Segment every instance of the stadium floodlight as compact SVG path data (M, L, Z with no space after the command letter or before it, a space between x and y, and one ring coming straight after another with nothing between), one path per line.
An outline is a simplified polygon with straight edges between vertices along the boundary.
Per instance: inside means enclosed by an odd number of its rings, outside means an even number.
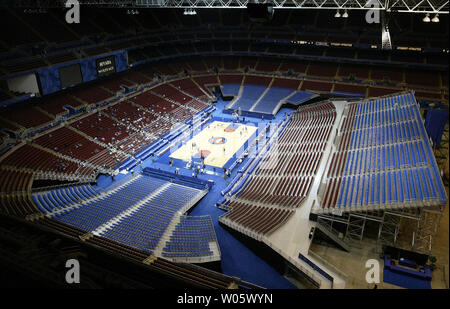
M345 11L342 15L343 18L348 18L349 14L348 16L348 13L346 9Z
M436 14L431 20L431 21L436 23L439 22L438 14Z
M183 13L183 15L195 15L197 14L195 10L193 9L185 9Z
M429 14L428 12L424 18L423 17L423 22L430 22L430 19Z
M337 10L335 15L333 16L337 18L341 17L341 15L339 11L340 10Z

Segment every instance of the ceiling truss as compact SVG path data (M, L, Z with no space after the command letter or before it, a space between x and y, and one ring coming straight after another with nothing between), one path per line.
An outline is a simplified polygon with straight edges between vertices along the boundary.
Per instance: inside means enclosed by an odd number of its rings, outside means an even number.
M206 8L245 8L249 2L272 4L275 9L306 9L345 10L381 10L387 12L449 14L449 0L78 0L79 4L106 7L141 8L191 8L195 9ZM7 1L7 5L19 7L60 7L65 5L66 0L13 0Z

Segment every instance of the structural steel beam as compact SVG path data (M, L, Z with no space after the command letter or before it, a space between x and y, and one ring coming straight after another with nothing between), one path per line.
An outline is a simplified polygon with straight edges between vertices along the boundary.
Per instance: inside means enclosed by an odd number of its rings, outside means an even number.
M275 9L310 9L333 10L380 10L388 12L417 13L430 13L449 14L449 0L77 0L82 5L89 5L102 7L131 8L191 8L195 9L206 8L245 8L249 2L272 4ZM64 7L67 0L11 0L6 2L6 5L20 7Z

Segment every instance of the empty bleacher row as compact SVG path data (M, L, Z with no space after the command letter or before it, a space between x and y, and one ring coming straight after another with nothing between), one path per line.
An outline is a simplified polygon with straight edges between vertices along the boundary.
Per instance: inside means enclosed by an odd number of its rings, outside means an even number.
M156 140L156 137L145 132L135 132L137 133L132 133L128 136L119 141L117 141L114 145L115 148L128 154L129 155L133 155L137 153L144 148L149 145Z
M180 106L170 113L168 114L173 118L180 122L184 122L190 118L196 113L193 111L182 106Z
M153 113L157 115L167 115L175 121L183 122L195 114L208 106L208 104L203 102L196 97L189 96L172 87L167 84L160 85L130 99L134 103L149 109ZM204 92L200 94L204 97ZM196 88L200 91L199 87Z
M72 89L66 93L42 98L33 104L21 109L19 114L12 106L3 111L0 117L0 126L13 132L34 132L33 130L47 126L52 126L60 121L61 119L73 116L79 116L79 113L86 109L102 104L116 98L117 85L137 85L132 81L128 81L128 77L133 78L135 75L144 76L145 68L138 72L128 72L119 76L115 79L101 80L82 88ZM160 94L166 96L176 102L174 109L178 106L187 107L186 110L191 114L199 111L208 106L209 98L193 80L184 78L182 86L186 84L188 88L193 94L184 94L172 87L166 88L163 85L162 89L169 92ZM133 113L132 108L122 102L120 107L130 114ZM185 113L178 112L176 115L181 115L177 120L181 121L186 119ZM151 78L143 79L138 80L142 83L148 83L153 82ZM122 110L116 111L119 115L123 115ZM133 91L137 89L139 94L139 89L133 87ZM158 112L166 113L164 109ZM156 109L157 109L159 102L156 102ZM193 95L198 93L199 97ZM129 115L124 115L125 119ZM188 84L190 80L192 84ZM165 102L171 105L172 103Z
M426 165L428 162L423 141L418 140L411 142L395 143L388 145L376 146L361 148L354 150L345 150L334 153L332 157L332 167L328 170L327 177L334 177L342 175L349 175L374 172L380 170L385 170L407 168L413 168Z
M244 199L283 206L298 206L307 195L320 161L333 125L336 115L334 107L330 102L301 109L291 117L291 121L278 141L271 148L270 152L263 159L255 172L249 185L237 196Z
M285 100L285 102L290 103L295 105L299 105L306 101L315 97L317 97L317 95L306 91L301 91L299 90L294 93Z
M54 212L55 211L72 205L81 203L83 201L95 197L100 193L90 185L81 185L67 186L42 192L34 193L33 192L32 197L33 201L40 211L45 214Z
M163 185L163 182L146 177L140 176L136 176L130 181L105 195L69 208L64 208L51 215L58 220L65 223L70 224L87 231L92 231L121 213L133 205L139 202Z
M115 153L113 154L107 149L98 144L93 142L67 127L62 127L58 129L45 134L35 139L34 142L39 145L68 156L84 161L92 163L99 166L103 166L112 169L119 163L125 159L123 155Z
M75 110L78 110L86 104L77 99L73 96L63 95L58 95L53 97L48 98L44 98L37 106L42 110L49 114L53 115L55 117L67 115L69 114L67 107L69 107Z
M255 161L255 167L252 173L230 201L226 201L226 208L232 210L220 218L221 222L236 228L241 227L259 235L268 235L280 226L295 212L292 208L298 207L308 195L336 118L336 109L332 103L326 102L300 108L291 117L291 121L285 127L280 138L270 146L269 150L263 154L262 158Z
M102 110L101 113L93 114L89 116L72 123L72 127L86 134L95 140L130 155L134 154L153 142L158 136L162 136L171 128L173 124L164 118L168 116L177 121L184 121L191 117L195 112L197 108L207 107L207 104L197 101L195 103L189 102L189 108L169 102L154 94L148 91L128 98L128 100L121 101Z
M164 98L160 96L155 94L151 91L150 92L146 92L137 95L130 98L130 100L134 103L149 109L152 113L159 115L164 115L169 113L175 109L179 106L173 102L170 102Z
M212 91L207 87L210 86L215 85L220 85L220 83L218 79L218 76L214 74L215 75L203 75L204 73L201 75L203 76L193 76L193 80L202 88L205 93L209 95L213 95Z
M8 135L0 131L0 157L2 156L15 146L18 143L10 138Z
M272 116L276 114L283 103L290 102L297 104L313 97L313 93L297 90L300 83L299 79L285 78L270 78L262 76L252 75L244 75L243 80L241 85L242 77L235 75L224 75L219 75L222 83L222 94L225 96L234 96L235 98L226 108L229 110L238 110L252 112L264 115L268 115ZM293 96L293 100L288 100Z
M99 82L101 83L94 85L90 85L86 87L80 88L75 89L72 93L73 97L74 96L83 102L87 104L96 104L104 101L113 97L115 97L113 93L107 90L102 87L102 81Z
M112 118L108 117L104 113L97 112L71 123L71 127L89 136L98 141L106 144L110 144L122 139L128 136L130 131L125 125L113 120Z
M378 207L419 207L445 203L447 198L427 136L424 130L423 125L413 93L405 93L348 105L348 113L342 122L340 130L341 133L336 150L332 153L330 163L325 176L325 187L322 198L321 206L326 210L338 208L344 211L348 211Z
M367 95L374 96L386 95L398 92L399 87L380 87L375 85L371 86L363 84L356 84L350 81L344 83L334 80L312 80L309 78L302 81L294 78L278 77L274 78L268 90L263 88L267 83L263 80L264 76L257 76L249 74L242 75L230 74L219 74L219 78L221 82L222 94L227 97L233 96L234 100L226 107L229 111L241 109L243 111L249 111L264 115L265 114L275 114L282 103L287 102L295 105L299 105L307 100L318 96L317 93L334 93L338 95L356 96L363 97ZM410 110L402 110L398 116L388 112L378 115L374 115L371 117L381 117L374 120L381 121L385 117L390 117L394 122L397 117L405 118L410 117ZM436 100L444 100L441 94L433 95L432 91L420 94L430 99L432 97ZM293 89L290 93L288 89ZM362 121L368 121L368 118Z
M14 110L2 110L1 117L2 122L6 122L4 125L11 126L7 124L12 122L12 126L24 128L25 130L46 125L52 122L53 118L52 118L35 107L31 105L26 108L20 109L20 113Z
M152 92L156 94L170 102L175 102L176 105L183 106L187 103L195 99L206 96L200 89L191 79L187 79L190 82L186 82L186 79L184 79L183 82L176 87L169 83L159 85L151 89ZM187 91L195 92L192 89L196 89L198 93L198 97L192 94L186 94L184 90L185 89L179 90L181 85L185 85L188 87Z
M358 175L341 177L330 181L330 187L336 190L336 194L332 198L338 198L334 201L328 202L335 207L349 210L352 207L364 206L373 207L380 205L406 205L418 207L431 205L439 198L430 167L422 167L422 168L387 171L379 172L375 174L362 174ZM330 196L333 193L328 192Z
M50 151L46 151L29 144L21 144L7 153L0 163L2 167L9 167L41 174L47 176L51 179L61 179L65 178L69 179L78 178L91 178L94 173L94 168L78 162L64 158L55 154Z
M252 111L260 113L272 114L270 115L276 114L277 110L276 109L279 105L282 100L293 93L296 90L288 88L283 88L275 87L272 85L266 93L265 93L257 104L251 108L251 112Z
M378 104L374 107L369 107L370 103L366 105L373 112L368 112L364 110L358 111L353 107L350 113L355 115L354 124L355 128L362 129L368 127L378 126L383 125L394 123L407 122L415 117L413 108L415 106L406 104L401 105L394 101L393 104L387 102L383 104ZM348 129L352 130L353 128L345 128ZM392 98L388 98L388 100L392 100ZM389 108L385 105L388 104Z
M250 111L252 107L255 103L266 90L266 86L257 85L249 84L244 84L243 86L241 95L233 102L226 107L227 109L234 110Z
M199 193L199 190L173 184L167 184L163 190L155 194L152 194L151 198L145 201L139 209L130 216L124 218L112 228L107 230L100 235L129 245L151 253L155 250L161 238L174 217L175 213L179 211ZM185 251L187 256L189 251ZM161 181L162 185L166 182Z
M436 92L439 88L448 89L446 82L446 73L437 71L406 69L401 68L393 69L388 66L383 67L361 64L350 64L342 63L336 66L335 62L322 62L324 63L304 61L278 60L280 64L277 70L269 72L259 70L257 65L258 61L256 56L253 60L247 56L225 56L219 57L209 56L203 60L207 69L203 73L212 72L215 67L224 73L230 74L237 72L244 72L247 66L251 72L259 72L267 74L275 74L283 76L307 76L311 79L334 81L328 86L322 83L306 84L304 90L321 90L319 86L325 91L331 91L333 82L336 87L335 92L354 92L365 95L368 86L375 91L379 87L383 88L384 86L400 88L405 86L413 88L425 88ZM173 65L167 64L172 68L170 74L175 74L180 71L180 64ZM161 68L155 67L155 70L162 74L167 68ZM237 64L232 67L226 67L230 60ZM328 68L332 68L332 74Z
M231 210L230 212L220 218L220 222L221 222L235 229L240 230L239 226L243 228L242 233L247 229L251 232L246 234L254 233L258 235L268 235L284 224L288 218L294 214L294 210L290 209L282 209L274 207L255 206L250 203L234 201L227 205Z
M206 256L215 254L210 247L211 243L217 243L217 241L214 230L213 223L210 216L195 217L185 216L181 216L180 220L163 249L163 256L168 257L183 257Z
M68 177L72 170L78 171L74 175L70 175L70 179L78 178L86 180L94 175L99 168L111 169L120 165L127 157L137 153L166 133L173 125L173 121L184 121L197 110L208 105L181 90L176 89L177 79L172 84L159 87L153 93L153 88L143 94L153 95L151 100L142 95L142 99L134 101L139 95L131 96L127 99L91 115L77 114L78 119L68 123L78 138L82 136L82 147L74 144L69 147L58 146L58 139L52 140L46 145L45 157L49 156L54 159L44 159L42 163L47 162L47 165L41 165L37 170L41 176L45 175L60 179ZM109 98L110 94L106 95L108 83L99 83L99 91L87 96L83 91L70 92L65 96L55 96L49 102L48 109L44 109L45 104L31 107L30 111L26 114L31 118L36 114L49 116L45 113L55 115L56 119L61 116L61 106L88 106L87 102L95 102L90 105L98 104L97 99ZM220 74L218 75L200 75L188 79L184 77L179 85L187 85L191 92L195 85L198 89L204 87L206 83L223 82L230 78L242 83L243 76L239 74ZM43 149L27 149L18 142L18 146L10 148L9 160L4 160L5 165L32 170L34 165L33 160L22 165L14 161L14 157L30 152L35 154ZM6 120L0 119L1 126L13 132L17 132L22 127L31 125L13 117ZM273 78L272 87L298 87L299 80L290 78ZM401 130L397 133L390 127L376 129L386 131L386 136L395 138L396 134L401 137L410 134L417 136L417 128L413 126L410 133L409 126L406 131ZM265 85L270 78L259 76L252 76L256 83ZM42 125L47 125L49 118L43 119L39 115L36 122L38 127ZM398 115L406 119L410 117L411 111L406 110ZM239 63L252 64L252 60L244 57ZM144 68L138 72L134 72L140 76L146 76ZM261 100L254 108L266 103L264 95ZM167 96L167 100L162 98L165 92L170 90L171 94ZM295 93L289 98L301 97L300 91ZM51 102L67 102L55 104L53 109ZM373 134L366 128L366 136ZM388 113L387 117L398 117ZM361 118L360 123L368 120ZM271 93L271 87L266 95ZM110 85L111 90L116 86ZM379 115L386 118L386 114ZM153 116L157 118L150 121ZM122 82L127 79L122 77ZM74 164L78 167L70 167ZM154 103L153 99L158 100Z
M132 72L127 72L117 77L117 81L113 79L105 81L100 80L84 89L76 89L66 95L59 95L43 99L30 110L24 109L22 113L17 113L6 111L1 117L18 124L20 128L24 127L29 129L43 126L52 122L49 113L57 118L63 115L68 115L65 106L70 106L76 110L114 97L114 93L117 89L109 84L132 84L136 82L128 82L128 79L133 79L136 75L144 77L147 71L155 72L164 68L161 64L150 67L141 67ZM347 92L356 92L365 95L367 83L362 80L355 81L346 79L347 74L357 74L363 70L372 72L369 76L380 76L381 80L399 72L382 68L378 75L378 68L370 68L351 65L347 70L346 65L340 64L344 84L340 82L323 82L305 80L300 90ZM232 86L227 84L236 84L242 82L242 76L236 76L235 81L228 80L232 75L225 74L224 78L210 75L182 79L170 82L175 90L178 87L187 87L183 94L176 90L172 97L182 105L195 94L205 94L205 84L197 84L197 80L204 83L210 82L226 84L225 88L231 88L231 92L225 89L224 94L237 95L238 89L236 85ZM394 78L394 83L402 83L406 80L406 87L427 87L431 90L418 92L418 98L422 97L427 99L440 100L445 100L439 89L446 87L445 76L439 77L441 73L431 74L425 72L422 79L431 80L438 79L431 84L427 82L421 86L419 82L412 82L416 80L420 80L421 72L413 72L417 78ZM394 84L387 84L383 83L379 85L371 83L368 90L370 96L380 96L398 91L400 85ZM303 63L299 69L298 64L284 60L280 66L280 70L278 74L283 75L290 69L299 74L307 74L308 62ZM262 99L259 106L253 107L257 110L267 110L271 107L269 103L270 99ZM212 63L222 63L221 57L210 58ZM170 73L175 74L180 73L181 67L177 65ZM140 78L140 82L148 83L151 79L147 76L145 80ZM247 57L241 63L248 63L251 58ZM283 88L283 86L278 86L275 79L272 86ZM291 85L285 88L294 88L298 85ZM327 76L318 76L323 80ZM410 73L400 73L405 76ZM205 59L205 64L210 61ZM108 91L108 86L113 91ZM205 73L211 75L211 71ZM205 66L210 70L210 66ZM163 90L167 90L166 86Z
M353 131L348 131L341 136L341 142L339 147L344 149L349 147L354 148L367 147L371 147L379 145L383 145L389 143L396 143L414 140L420 137L417 122L413 120L412 121L400 122L389 124L389 123L377 126L370 127L363 129L357 129L359 135L353 135L353 139L351 135Z
M195 81L190 78L185 78L169 83L172 85L177 89L183 92L188 94L192 97L195 98L199 98L205 96L206 94L198 85Z
M134 105L128 101L122 101L118 103L107 108L102 111L105 114L114 118L118 120L122 123L128 126L133 126L137 128L145 128L152 121L157 118L154 114L144 108Z
M205 193L200 190L147 176L137 175L130 180L109 191L101 194L91 186L83 185L67 186L33 194L32 198L35 204L41 212L54 219L95 235L104 237L131 247L153 253L165 233L173 219L179 216L178 212L184 212L202 197ZM212 225L202 231L193 230L194 226L205 224L208 220L181 216L180 222L174 230L173 237L168 239L167 250L170 257L201 257L213 255L213 250L203 250L212 242L217 242ZM187 238L183 238L184 233L188 233ZM166 239L164 238L161 246L165 244ZM195 241L188 237L196 238Z
M160 274L164 274L195 285L202 288L227 288L234 284L236 279L187 263L175 263L167 260L152 256L151 263L147 262L149 256L148 252L135 248L113 240L99 236L94 235L86 239L86 243L123 256L140 263L144 263L150 269ZM88 232L83 230L48 217L42 217L36 222L41 225L55 231L62 233L67 236L79 240L80 236L84 235Z
M0 213L16 216L23 217L37 212L37 208L32 203L29 192L30 192L33 179L33 175L31 172L12 170L14 169L8 169L0 168L0 179L3 179L0 183Z

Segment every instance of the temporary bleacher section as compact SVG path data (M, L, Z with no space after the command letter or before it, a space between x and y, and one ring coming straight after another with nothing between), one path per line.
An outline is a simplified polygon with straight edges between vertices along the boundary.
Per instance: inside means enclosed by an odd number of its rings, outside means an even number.
M438 205L445 205L447 198L441 177L420 114L418 105L412 92L349 104L344 111L344 117L340 125L329 165L322 181L322 185L319 189L319 200L322 208L320 212L328 213L336 210L345 212L418 207Z
M120 256L141 264L146 268L159 274L166 275L181 281L190 283L199 288L213 288L218 289L241 288L258 288L257 286L240 280L234 277L230 277L193 264L173 262L165 258L161 258L153 255L149 255L147 251L141 250L110 239L94 235L89 235L89 237L82 237L87 232L80 229L45 216L36 222L44 227L58 232L70 238L80 240L80 238L88 244L96 248L101 248L112 254Z
M196 180L191 177L175 175L171 173L154 170L146 169L143 174L136 175L126 182L119 184L107 191L99 192L89 185L68 186L48 191L34 193L32 197L34 202L41 212L54 219L83 231L87 235L105 238L146 252L158 256L174 261L193 262L207 262L220 260L220 252L210 217L191 217L183 215L208 193L208 187L204 181Z
M242 171L240 178L235 185L220 202L219 207L230 210L226 215L220 217L220 222L249 236L259 240L275 231L294 214L296 208L301 206L303 201L308 195L330 135L336 116L336 109L332 103L326 102L299 108L292 116L289 123L286 121L281 124L279 131L282 135L272 138L251 164L246 171Z
M222 89L222 93L224 97L233 95L234 99L226 107L224 113L231 113L238 111L241 115L246 116L269 119L273 119L283 104L287 103L291 105L297 106L305 102L318 96L310 92L297 90L300 84L300 80L288 78L272 78L263 76L249 75L245 75L242 85L234 84L223 84Z
M298 106L310 100L318 97L319 95L306 91L304 91L298 90L290 96L283 101L287 103L296 106Z
M223 97L237 97L240 91L243 78L243 76L241 75L234 75L222 74L218 76L221 84L222 93Z
M272 79L268 77L251 75L245 75L242 89L238 95L231 103L226 106L226 110L234 110L249 111L258 99L266 92L267 88L270 84Z
M279 109L281 105L282 100L286 98L292 94L295 90L287 88L283 88L277 87L272 86L262 97L259 101L250 108L250 111L270 115L275 115Z
M100 193L94 188L88 184L82 184L84 185L66 186L57 188L46 191L32 193L32 197L33 201L42 213L47 214L51 213L64 208L69 207L73 205L81 203L85 200L90 199L98 195Z
M266 114L266 118L277 114L278 110L280 109L283 104L288 103L291 105L298 106L303 103L308 101L319 96L315 94L310 92L297 90L300 83L300 81L296 79L279 78L275 78L269 89L259 101L252 107L250 111L263 114Z
M210 216L195 217L185 216L181 216L180 220L163 250L163 256L168 257L185 257L214 255L213 249L218 253L218 247L216 247L217 241L212 221Z

